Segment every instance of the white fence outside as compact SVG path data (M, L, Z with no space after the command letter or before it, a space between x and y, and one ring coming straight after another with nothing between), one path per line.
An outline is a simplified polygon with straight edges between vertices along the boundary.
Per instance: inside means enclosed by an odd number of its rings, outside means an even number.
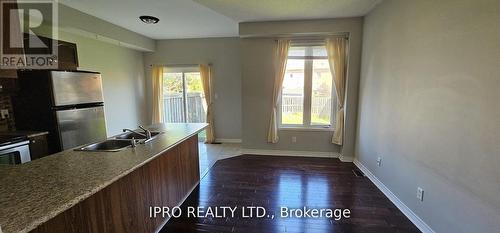
M316 115L320 117L324 117L327 118L332 112L332 97L316 97L312 100L311 107L311 111L312 115ZM281 104L283 113L290 113L303 112L303 105L304 97L300 95L282 95ZM334 103L334 104L336 108L336 103Z
M182 94L168 94L164 95L163 101L164 107L164 122L169 123L180 123L184 122L193 123L199 123L206 122L206 109L204 101L206 101L202 97L201 93L187 93L187 116L184 115L184 107L183 98ZM184 121L185 117L187 117L187 121Z
M171 123L178 123L185 122L183 97L182 94L166 94L163 99L164 107L164 122ZM206 122L206 107L203 99L201 93L189 93L187 96L187 122L191 123ZM328 117L332 112L332 107L336 107L336 103L332 106L332 97L315 97L312 102L312 114L321 117ZM293 95L283 95L281 104L283 113L288 113L303 112L303 96Z

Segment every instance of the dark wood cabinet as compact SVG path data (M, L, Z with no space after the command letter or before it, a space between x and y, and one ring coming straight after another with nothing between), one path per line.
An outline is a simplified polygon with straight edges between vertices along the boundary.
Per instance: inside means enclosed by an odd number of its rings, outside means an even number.
M24 54L46 54L52 52L52 46L57 46L57 59L54 61L57 65L57 67L53 69L73 71L77 69L79 65L77 49L77 45L74 43L58 40L54 40L50 38L40 36L36 36L39 40L47 46L47 48L23 48ZM5 69L1 68L0 71L0 78L18 78L17 69ZM28 34L23 35L24 44L29 43L30 37L34 37L34 35Z
M62 41L57 41L58 47L58 58L57 62L58 66L58 69L63 70L76 70L79 65L78 61L77 46L76 44L68 42Z
M17 74L14 78L6 78L0 77L0 94L9 95L13 95L19 91L18 80L15 78L17 78Z
M42 36L36 35L37 39L39 40L47 46L47 48L24 48L25 54L47 54L51 52L53 46L57 46L57 59L54 61L57 65L57 69L62 70L77 70L79 64L78 62L77 45L74 43L58 40L56 40ZM29 34L24 34L25 45L30 40L32 40L35 35Z
M40 54L44 55L51 54L53 45L52 44L53 40L49 38L27 33L23 34L23 43L24 49L23 47L24 53L27 57L31 54ZM27 46L30 44L30 41L36 41L40 43L41 41L42 45L39 46L41 47L34 47L32 48Z
M61 40L57 40L46 37L25 33L18 36L21 43L25 45L28 44L30 40L35 40L34 37L36 37L36 40L40 41L48 47L44 48L30 48L26 47L17 49L11 49L7 51L16 54L23 54L27 56L30 54L50 54L52 51L52 46L57 46L57 57L55 61L56 65L58 66L53 69L63 70L67 70L72 71L78 69L78 53L77 44ZM0 78L17 78L17 69L7 69L3 66L0 70ZM13 38L18 38L14 36Z
M15 69L0 69L0 78L17 78L17 70Z
M75 233L98 232L119 233L124 232L145 233L158 232L168 219L160 217L155 218L149 217L149 206L160 206L170 207L179 206L198 184L200 179L199 170L198 138L196 134L164 152L140 167L115 181L106 187L42 224L30 232L35 233Z
M29 146L31 158L31 160L39 159L48 155L48 149L47 136L48 135L44 134L42 135L30 136L29 139Z
M17 44L21 44L23 39L23 35L21 31L21 27L17 16L17 10L7 14L3 12L9 12L13 9L17 9L17 3L14 1L0 0L0 4L2 4L2 10L0 22L2 25L2 32L1 34L2 38L0 38L3 42L3 47L1 51L7 54L14 54L22 56L24 50L21 48L11 48L5 45L7 42ZM17 69L10 67L4 67L0 64L0 78L17 78ZM3 53L1 57L3 58Z

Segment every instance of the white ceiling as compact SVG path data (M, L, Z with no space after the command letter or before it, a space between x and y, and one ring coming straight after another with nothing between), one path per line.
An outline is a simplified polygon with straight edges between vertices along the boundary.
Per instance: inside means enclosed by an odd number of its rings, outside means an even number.
M191 0L58 0L63 4L99 18L109 22L154 39L214 37L238 36L238 23L233 20ZM160 18L159 23L152 25L145 24L137 18L142 15L150 15Z
M210 8L239 22L263 21L286 20L311 19L334 18L362 16L369 12L373 7L382 0L193 0Z
M158 39L192 38L238 36L238 22L277 20L306 19L331 18L360 16L364 15L374 7L380 0L139 0L58 0L63 4L151 38ZM137 18L142 15L150 15L160 18L159 24L149 25L143 23Z

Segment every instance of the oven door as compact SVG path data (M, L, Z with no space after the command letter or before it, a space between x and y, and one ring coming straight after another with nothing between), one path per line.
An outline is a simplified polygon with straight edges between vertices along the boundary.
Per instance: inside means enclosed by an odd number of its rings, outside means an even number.
M20 142L0 147L0 164L18 164L25 163L31 161L29 149L29 141L22 141L24 142Z

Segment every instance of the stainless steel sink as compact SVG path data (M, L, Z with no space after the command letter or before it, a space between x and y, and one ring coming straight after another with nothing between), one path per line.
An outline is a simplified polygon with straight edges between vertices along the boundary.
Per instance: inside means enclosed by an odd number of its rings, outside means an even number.
M156 137L163 132L156 132L146 131L152 133L150 138L147 137L146 132L142 133L131 130L125 129L123 130L129 132L122 133L104 141L91 144L75 149L75 150L80 151L93 151L110 152L114 152L122 150L130 147L134 147L138 144L144 144L156 138Z
M112 139L108 139L108 140L96 143L90 144L80 148L79 148L75 150L82 151L97 151L112 152L119 151L132 146L134 144L132 140L124 140Z
M138 139L146 139L146 135L133 132L128 132L112 137L115 139L133 139L131 138ZM162 132L151 132L151 139L152 139L159 135Z

